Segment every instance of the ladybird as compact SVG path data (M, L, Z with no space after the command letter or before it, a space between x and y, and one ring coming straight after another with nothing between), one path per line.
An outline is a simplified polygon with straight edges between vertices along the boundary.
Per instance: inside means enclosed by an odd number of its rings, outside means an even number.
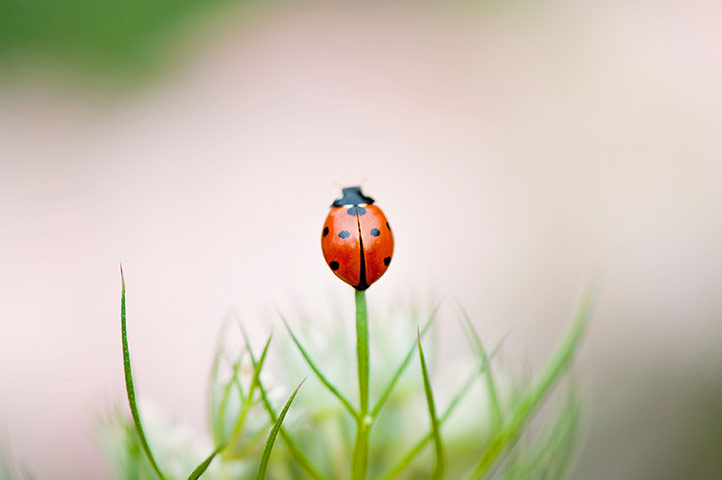
M394 240L390 226L382 210L374 205L374 199L364 195L359 186L342 188L342 196L333 202L329 213L324 223L321 240L323 254L326 262L336 276L358 290L365 290L385 273L391 262L394 246Z

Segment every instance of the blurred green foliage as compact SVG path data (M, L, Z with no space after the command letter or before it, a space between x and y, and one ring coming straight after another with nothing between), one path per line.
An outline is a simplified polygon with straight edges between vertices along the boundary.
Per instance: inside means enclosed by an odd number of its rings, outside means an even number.
M114 72L133 73L157 66L162 59L192 26L205 15L221 8L246 3L232 0L134 0L112 1L82 0L0 0L0 62L4 63L31 60L46 62L76 68L95 70L107 73Z
M264 368L273 335L268 336L263 349L254 346L242 322L236 316L220 333L208 387L209 435L176 428L145 408L141 427L131 372L125 313L125 286L124 282L121 300L121 325L128 397L133 420L120 409L100 424L99 437L115 479L183 479L194 469L210 479L263 478L266 466L272 479L312 478L322 480L348 476L356 450L360 421L374 427L366 445L368 469L355 478L398 479L437 478L498 478L506 480L565 479L576 456L580 429L580 397L572 381L568 383L566 401L552 395L546 413L531 421L552 391L564 380L589 319L591 293L587 294L563 341L540 374L531 382L500 367L492 362L501 343L487 353L469 318L464 313L461 322L474 355L445 369L432 341L422 351L424 336L441 313L437 307L427 312L420 305L400 306L384 312L372 312L369 349L371 406L365 415L360 393L358 408L340 392L355 393L355 363L353 359L353 336L344 326L351 323L300 313L298 336L286 322L289 338L281 338L269 358L276 360L276 368ZM280 426L296 393L287 400L290 385L309 375L285 422ZM282 439L269 455L277 433ZM450 317L437 322L453 325ZM208 456L209 452L218 453L216 460ZM419 363L409 361L418 355Z

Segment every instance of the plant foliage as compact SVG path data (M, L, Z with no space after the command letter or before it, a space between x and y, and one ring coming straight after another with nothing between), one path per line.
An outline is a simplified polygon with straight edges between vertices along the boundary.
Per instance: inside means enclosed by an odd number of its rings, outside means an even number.
M570 470L578 444L581 404L577 388L569 381L564 396L550 415L536 415L569 369L588 322L591 309L591 288L586 294L564 338L536 379L525 383L511 373L492 366L502 343L487 351L467 313L460 308L458 317L471 347L473 366L455 389L432 387L432 372L439 367L422 343L440 309L434 308L420 329L417 314L409 321L400 320L380 333L380 325L369 324L364 295L357 293L357 365L349 362L350 345L338 342L320 348L304 341L283 317L288 335L279 352L283 367L271 374L266 367L272 340L269 335L259 356L242 322L238 322L241 348L235 352L225 344L232 324L225 322L213 360L209 385L209 435L200 442L189 440L179 445L171 441L173 429L152 416L140 415L131 368L125 308L125 282L122 278L121 309L121 332L130 418L119 412L104 421L101 437L116 478L163 479L265 478L267 473L274 479L312 478L319 480L336 478L373 479L451 478L562 479ZM290 379L298 375L314 375L297 399L299 384L278 411L279 396L286 389L275 373L280 372ZM399 352L399 348L415 323L417 331L412 347ZM355 407L346 392L353 393L356 385L360 403ZM416 350L420 369L408 368ZM288 422L287 415L290 409L298 410ZM402 310L390 317L404 317Z

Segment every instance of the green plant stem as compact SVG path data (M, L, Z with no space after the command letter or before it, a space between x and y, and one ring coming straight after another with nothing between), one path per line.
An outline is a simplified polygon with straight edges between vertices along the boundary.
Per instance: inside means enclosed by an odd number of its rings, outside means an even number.
M353 480L364 480L366 476L368 453L369 433L372 421L368 414L369 394L369 334L365 291L355 290L356 317L357 351L358 378L359 382L360 409L357 421L357 432L353 457L352 476Z

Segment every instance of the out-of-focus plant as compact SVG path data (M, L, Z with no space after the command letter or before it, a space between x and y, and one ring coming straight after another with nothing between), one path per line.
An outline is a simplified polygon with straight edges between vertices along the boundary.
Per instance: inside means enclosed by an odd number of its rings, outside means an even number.
M35 477L29 467L21 464L14 459L12 453L4 448L4 444L0 443L0 479L7 480L33 480Z
M436 305L421 326L418 306L388 314L384 323L370 328L364 291L386 271L394 244L390 228L382 212L356 188L334 203L321 235L324 255L334 273L356 289L356 380L348 354L353 350L339 328L322 328L326 340L312 346L304 337L309 335L312 322L304 322L305 335L298 335L281 315L290 340L280 351L281 372L293 381L310 374L315 381L289 389L281 378L270 374L267 367L272 337L268 337L262 349L255 348L242 322L236 322L243 345L238 353L227 347L228 322L222 331L209 380L209 438L180 435L148 414L143 423L136 401L127 336L124 278L121 299L121 329L126 383L131 419L118 412L104 422L101 436L115 476L129 479L226 478L331 479L498 478L509 479L560 479L566 476L578 445L580 399L572 383L554 412L531 422L571 364L590 316L591 290L586 293L564 339L535 380L527 382L491 365L501 343L487 351L466 313L459 306L456 313L472 351L464 378L456 379L459 368L442 371L447 383L457 384L455 389L437 387L428 360L436 352L423 343L440 311ZM357 403L344 392L353 391L356 384ZM386 241L377 225L385 225ZM359 227L351 235L348 225ZM376 238L391 244L374 244ZM351 263L341 266L335 259Z
M8 66L16 63L31 62L63 67L104 75L107 80L135 76L158 70L173 52L189 43L186 38L196 25L211 14L253 2L249 0L238 2L227 0L154 0L111 2L101 2L90 0L37 0L30 2L19 0L3 0L0 4L0 65Z

